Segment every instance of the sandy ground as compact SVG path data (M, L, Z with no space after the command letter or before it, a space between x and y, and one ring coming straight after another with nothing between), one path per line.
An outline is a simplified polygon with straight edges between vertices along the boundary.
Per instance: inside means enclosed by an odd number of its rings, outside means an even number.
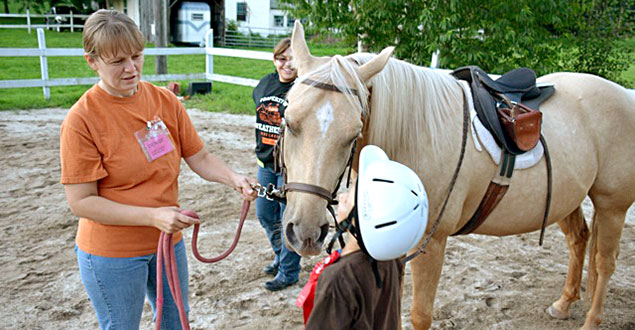
M59 182L60 169L58 151L59 126L66 113L61 108L29 111L5 111L0 114L0 177L3 183L0 193L1 268L0 317L3 329L97 329L98 325L93 310L81 284L73 251L76 220L66 204L63 187ZM449 240L445 265L436 300L434 329L576 329L583 324L588 302L580 301L573 306L571 319L564 321L550 319L543 310L559 296L566 274L567 251L563 236L556 225L547 229L544 248L537 245L538 233L501 238L473 235ZM189 246L191 323L193 329L302 329L301 312L293 303L312 267L321 257L305 258L299 284L281 292L269 293L261 286L268 278L259 271L273 258L266 238L252 210L247 219L239 245L229 258L215 264L203 264L193 258ZM182 207L196 210L203 220L199 249L206 256L219 254L231 243L238 220L240 201L236 194L220 185L204 182L183 165L180 181ZM254 117L207 113L190 109L191 117L209 149L240 172L254 176L256 167L252 151ZM616 270L609 284L602 329L635 329L635 213L632 207L620 242L621 251ZM410 329L411 281L407 274L403 303L403 329ZM146 304L141 329L152 329L150 305ZM588 217L593 213L589 202L584 208ZM189 229L185 233L188 245L192 234Z

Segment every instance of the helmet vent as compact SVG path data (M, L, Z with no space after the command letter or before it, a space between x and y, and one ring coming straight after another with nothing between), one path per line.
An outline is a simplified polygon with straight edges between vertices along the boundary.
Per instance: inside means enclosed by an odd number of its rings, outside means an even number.
M398 222L396 221L391 221L381 224L375 226L376 229L378 229L392 225L396 224Z
M418 203L413 209L413 211L417 209L418 208L420 204Z
M394 183L394 181L390 180L375 178L371 181L379 182L392 183Z
M414 194L417 198L418 196L418 194L413 190L411 190L412 194Z

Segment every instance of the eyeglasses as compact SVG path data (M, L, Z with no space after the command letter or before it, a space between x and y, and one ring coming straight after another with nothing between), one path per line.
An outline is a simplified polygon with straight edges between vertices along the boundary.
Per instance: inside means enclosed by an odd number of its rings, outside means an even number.
M282 56L281 56L273 58L277 61L281 62L285 62L293 60L291 59L293 58L289 58Z

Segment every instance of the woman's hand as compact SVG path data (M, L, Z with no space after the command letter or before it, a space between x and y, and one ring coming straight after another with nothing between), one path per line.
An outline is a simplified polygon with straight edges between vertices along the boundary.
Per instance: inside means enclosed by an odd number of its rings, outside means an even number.
M235 173L232 180L234 189L241 194L243 199L249 201L254 201L257 197L257 192L251 187L257 183L257 180Z
M180 209L176 207L160 207L154 209L152 213L152 225L163 232L170 234L177 232L196 224L200 224L200 220L188 216L180 213Z

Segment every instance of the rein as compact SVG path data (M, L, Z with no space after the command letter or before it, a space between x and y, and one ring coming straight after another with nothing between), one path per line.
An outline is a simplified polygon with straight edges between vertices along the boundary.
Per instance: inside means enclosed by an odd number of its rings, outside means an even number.
M168 286L178 310L182 329L189 330L190 328L182 297L174 248L172 241L172 235L161 231L157 251L157 284L156 313L155 330L161 329L161 324L163 304L163 265L165 262L166 275L168 282ZM242 206L239 224L234 240L230 247L223 253L216 257L210 258L206 258L200 255L197 246L197 241L200 224L195 224L192 240L192 251L195 257L200 261L204 263L212 263L217 262L227 257L235 248L237 244L251 203L245 199ZM194 211L184 210L179 213L194 218L199 219L199 217Z
M438 228L439 225L456 182L464 158L467 139L469 115L468 104L465 93L463 93L464 97L463 117L462 141L460 155L448 188L448 191L440 212L429 234L421 245L417 247L417 251L406 257L403 261L404 264L413 259L421 253L425 253L425 249Z

